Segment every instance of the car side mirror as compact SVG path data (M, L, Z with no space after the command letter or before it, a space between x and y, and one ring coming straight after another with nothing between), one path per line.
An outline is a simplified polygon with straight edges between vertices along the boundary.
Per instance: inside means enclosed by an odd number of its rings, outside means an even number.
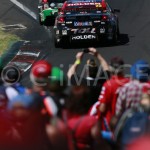
M120 13L120 9L113 9L114 12Z

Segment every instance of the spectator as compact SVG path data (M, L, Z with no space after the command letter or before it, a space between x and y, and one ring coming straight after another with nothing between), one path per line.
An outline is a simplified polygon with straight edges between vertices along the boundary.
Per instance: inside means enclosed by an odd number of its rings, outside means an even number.
M128 83L127 83L120 89L119 94L116 105L116 116L120 117L124 111L130 108L137 108L139 104L141 98L142 92L143 85L144 86L150 84L148 83L150 70L149 64L146 61L142 60L138 60L131 68L131 72L132 80Z
M41 61L36 62L33 66L31 70L30 77L31 80L33 85L33 91L31 92L37 92L41 95L42 99L42 103L41 114L42 112L44 116L49 120L49 116L53 116L57 114L58 110L57 106L54 101L49 95L48 86L49 88L49 78L51 74L52 68L51 63L50 65L47 61L43 60L39 60Z
M142 121L144 118L144 115L140 117L140 115L145 114L147 114L149 117L150 107L150 85L145 85L147 86L143 86L142 93L142 94L139 107L135 108L131 108L124 112L122 116L118 122L115 131L115 137L117 141L121 141L120 140L127 142L127 143L132 141L134 139L140 137L138 136L143 136L143 134L147 134L147 133L150 134L150 131L148 127L150 124L150 123L148 118L144 119L147 120L146 121L146 125L142 126L143 121ZM134 124L137 126L133 128L138 128L138 132L137 130L135 134L133 129L133 131L129 129L131 133L130 133L126 130L125 132L123 131L125 127L127 128L131 128L131 123L127 120L132 120L132 118L136 118L133 121L136 119L139 123L133 123L134 126ZM123 136L127 137L128 140L124 140L124 139L122 140ZM130 137L129 136L128 138L129 134L131 134ZM121 133L123 132L124 134ZM146 133L144 132L146 131Z
M70 137L72 137L73 143L74 148L76 148L79 150L87 150L99 149L103 144L103 148L104 150L107 146L103 140L100 134L100 125L97 119L93 116L91 116L87 115L88 111L90 107L89 98L89 90L87 87L83 86L76 86L72 87L71 91L67 105L68 116L64 116L65 119L66 117L66 123L70 130L71 130Z
M96 62L92 59L91 59L87 61L86 70L86 76L84 79L83 76L76 76L76 71L78 66L81 62L82 58L84 54L84 52L81 52L77 53L76 57L76 61L75 62L71 67L68 72L67 75L69 79L73 85L77 85L81 84L86 85L90 88L91 94L91 99L90 97L91 105L92 105L97 101L101 88L103 84L110 76L109 67L107 63L103 57L102 57L100 53L99 54L95 48L89 48L88 51L88 53L96 57L98 60L102 68L101 73L103 69L103 74L101 74L99 73L100 69L98 65L96 65ZM79 81L82 81L80 84Z
M8 137L8 141L7 143L9 148L18 150L20 149L29 150L34 149L41 150L47 146L47 150L49 146L48 141L49 143L45 130L45 122L44 122L38 109L36 106L37 99L32 95L19 95L17 96L12 98L8 104L8 110L10 114L11 118L11 130L7 132Z
M67 94L65 94L66 84L66 80L64 74L64 73L61 69L57 67L53 67L52 70L50 82L49 86L50 94L50 95L55 102L58 108L58 111L57 116L61 117L62 116L62 112L65 107L67 96Z
M110 66L113 74L111 78L105 82L102 88L102 90L99 97L100 107L99 105L100 116L101 114L104 120L107 121L110 130L110 123L111 119L115 114L115 109L117 98L117 90L122 86L129 81L129 79L124 77L124 70L123 68L124 62L121 58L117 57L115 57L111 59ZM104 125L104 130L106 130L106 128Z
M44 60L39 60L41 61L37 61L33 66L30 73L30 79L32 83L33 89L36 92L40 92L42 95L42 93L44 94L47 90L48 86L49 76L51 73L52 68L51 64Z

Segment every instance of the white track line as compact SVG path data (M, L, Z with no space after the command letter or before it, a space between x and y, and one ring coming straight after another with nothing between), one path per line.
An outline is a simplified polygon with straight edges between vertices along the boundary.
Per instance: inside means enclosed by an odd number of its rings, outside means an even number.
M8 25L2 26L0 27L2 30L12 30L11 27L15 27L13 29L17 30L20 29L24 29L28 28L21 24L15 24L13 25ZM10 29L9 28L10 26Z
M37 20L37 17L35 13L33 12L28 8L16 0L10 0L10 1L21 9L29 15L34 19Z

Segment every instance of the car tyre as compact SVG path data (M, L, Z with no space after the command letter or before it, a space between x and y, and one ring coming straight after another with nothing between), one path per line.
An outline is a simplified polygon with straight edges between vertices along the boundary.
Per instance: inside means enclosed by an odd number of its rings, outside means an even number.
M39 21L40 25L43 25L43 22L41 20L41 16L39 14Z
M55 36L54 42L55 48L60 48L61 46L61 40L58 42L56 37Z
M113 38L113 43L116 44L118 40L118 33L114 33Z
M68 48L69 48L71 43L70 38L68 37L64 37L66 38L61 39L62 48L65 48L63 49Z

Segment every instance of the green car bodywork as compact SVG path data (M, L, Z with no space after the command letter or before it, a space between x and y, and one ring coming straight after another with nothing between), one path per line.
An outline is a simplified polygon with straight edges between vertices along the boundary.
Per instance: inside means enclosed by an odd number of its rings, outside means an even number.
M54 20L58 14L58 9L62 7L63 3L58 3L57 2L56 7L53 8L49 7L46 9L41 10L39 14L40 18L39 17L40 21L40 24L44 24L48 19L50 22L54 22Z
M41 21L44 22L45 21L47 17L54 17L55 18L57 16L58 12L58 8L53 8L55 9L49 8L44 10L40 13L41 17Z

